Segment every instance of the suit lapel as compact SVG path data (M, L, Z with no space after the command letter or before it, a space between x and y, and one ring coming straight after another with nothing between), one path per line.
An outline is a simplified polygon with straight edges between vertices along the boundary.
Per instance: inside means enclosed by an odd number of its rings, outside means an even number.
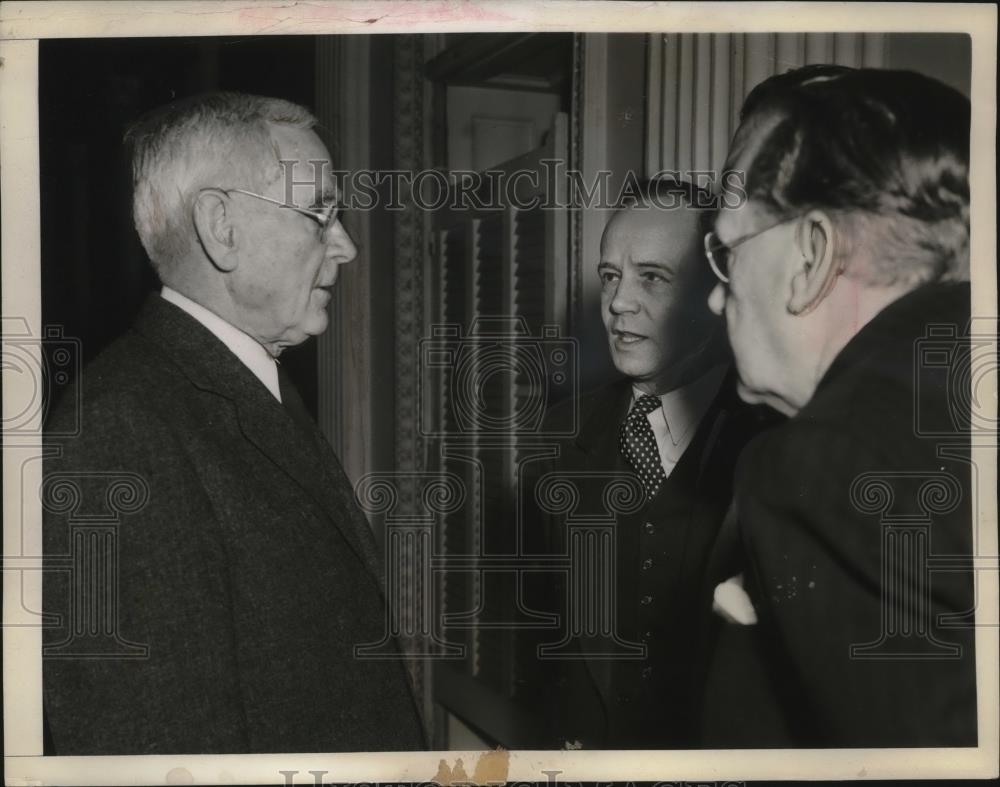
M619 448L620 427L631 405L632 397L632 387L630 381L623 379L602 390L590 411L587 420L582 423L575 441L578 449L593 459L588 460L588 465L606 471L632 473ZM609 736L607 709L613 698L608 696L606 688L609 684L609 673L613 662L608 660L595 660L584 655L585 672L605 710L605 728L600 745L604 746Z
M345 534L354 539L352 544L367 563L370 572L383 584L383 562L379 558L377 547L371 528L354 501L352 485L344 472L339 459L309 414L297 390L287 379L282 389L283 407L299 428L300 435L304 435L309 446L318 453L317 466L325 475L321 489L333 510L342 512L342 517L336 520ZM292 414L297 410L301 414L298 420Z
M242 435L304 492L338 528L352 548L371 571L374 546L366 544L358 521L361 517L346 493L350 486L329 446L325 453L320 446L326 444L319 433L313 441L299 427L291 416L258 379L214 334L181 309L154 294L147 300L136 322L136 330L158 345L196 387L213 392L229 400L235 408Z
M332 505L343 513L343 518L338 522L341 528L352 542L355 549L365 562L369 570L378 580L381 588L384 584L384 562L380 557L372 530L368 522L354 501L353 486L343 470L339 459L327 441L317 430L317 441L320 457L320 465L327 470L329 481L323 485Z
M351 488L331 450L325 457L320 447L322 437L318 434L314 440L303 432L282 406L264 389L263 396L251 395L235 401L241 429L245 437L301 488L338 528L364 563L371 569L370 550L365 548L355 519L353 502L347 494L339 494ZM328 466L331 461L337 464L333 467Z
M592 409L586 422L582 424L576 439L577 446L584 452L599 457L616 457L613 466L628 470L627 466L619 448L619 434L621 425L631 405L632 389L629 380L621 380L609 386Z
M658 512L670 509L673 520L669 525L678 536L678 551L681 558L678 570L680 576L701 566L716 539L720 515L719 500L724 497L727 502L731 497L731 488L727 478L730 471L725 468L723 460L729 448L726 437L733 425L733 408L739 406L735 399L735 371L731 369L724 379L711 405L696 428L695 435L660 493L652 502L651 516L659 516ZM671 507L666 497L675 488L690 496L690 506Z

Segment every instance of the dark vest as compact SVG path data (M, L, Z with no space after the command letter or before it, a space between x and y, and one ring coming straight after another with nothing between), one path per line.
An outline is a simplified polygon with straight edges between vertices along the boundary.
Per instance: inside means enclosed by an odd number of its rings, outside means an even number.
M645 655L611 659L592 657L561 666L560 693L566 698L564 718L557 722L570 742L578 740L586 748L679 748L693 744L695 730L691 723L699 674L695 661L697 634L711 612L711 598L704 581L707 559L731 500L733 471L741 449L769 421L761 409L744 405L735 394L735 376L731 371L703 417L690 444L656 496L632 513L617 513L614 531L616 632L622 641L645 647ZM579 399L580 430L575 440L564 445L555 470L617 473L635 477L618 449L618 431L631 403L631 384L625 380ZM606 510L601 483L583 488L578 513L599 515ZM558 552L566 549L566 523L553 520L553 541ZM594 698L588 702L572 695L589 694Z

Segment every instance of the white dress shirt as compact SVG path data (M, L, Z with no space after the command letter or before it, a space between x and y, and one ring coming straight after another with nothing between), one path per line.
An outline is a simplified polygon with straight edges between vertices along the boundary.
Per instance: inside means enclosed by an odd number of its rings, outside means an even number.
M727 370L726 365L719 365L688 385L670 391L660 396L661 407L650 412L647 417L653 430L665 475L669 476L693 438L697 427L717 394ZM644 393L633 387L633 404Z
M277 400L281 401L276 361L260 343L203 306L167 286L163 286L161 292L163 299L172 303L185 311L215 335L266 387Z

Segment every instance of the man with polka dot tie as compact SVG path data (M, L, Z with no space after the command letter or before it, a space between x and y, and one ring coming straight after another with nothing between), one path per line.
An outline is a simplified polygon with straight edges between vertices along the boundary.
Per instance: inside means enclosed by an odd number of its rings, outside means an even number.
M743 445L763 426L763 413L739 401L723 322L707 308L706 298L714 283L704 259L702 238L713 217L714 195L685 182L663 178L641 185L633 200L616 210L603 234L598 272L602 283L601 308L613 363L624 379L576 399L579 432L561 446L555 472L631 475L640 483L644 498L636 512L609 512L616 520L610 607L614 612L616 636L626 644L620 657L589 651L585 640L579 658L562 659L554 668L551 727L559 745L590 749L683 748L692 744L699 669L694 656L703 623L711 614L711 589L703 587L706 561L730 501L733 467ZM583 490L577 515L609 516L601 482ZM551 522L551 542L558 553L566 548L565 522ZM553 428L572 410L567 403L548 414ZM569 613L572 604L565 593L557 590L562 611Z

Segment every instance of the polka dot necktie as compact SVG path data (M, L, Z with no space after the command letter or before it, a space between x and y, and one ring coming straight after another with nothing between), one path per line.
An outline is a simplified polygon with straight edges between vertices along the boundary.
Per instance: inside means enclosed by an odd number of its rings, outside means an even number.
M661 406L661 401L657 396L647 394L640 397L635 403L622 424L620 432L620 450L643 484L648 497L653 497L666 478L653 430L647 418L648 414Z

